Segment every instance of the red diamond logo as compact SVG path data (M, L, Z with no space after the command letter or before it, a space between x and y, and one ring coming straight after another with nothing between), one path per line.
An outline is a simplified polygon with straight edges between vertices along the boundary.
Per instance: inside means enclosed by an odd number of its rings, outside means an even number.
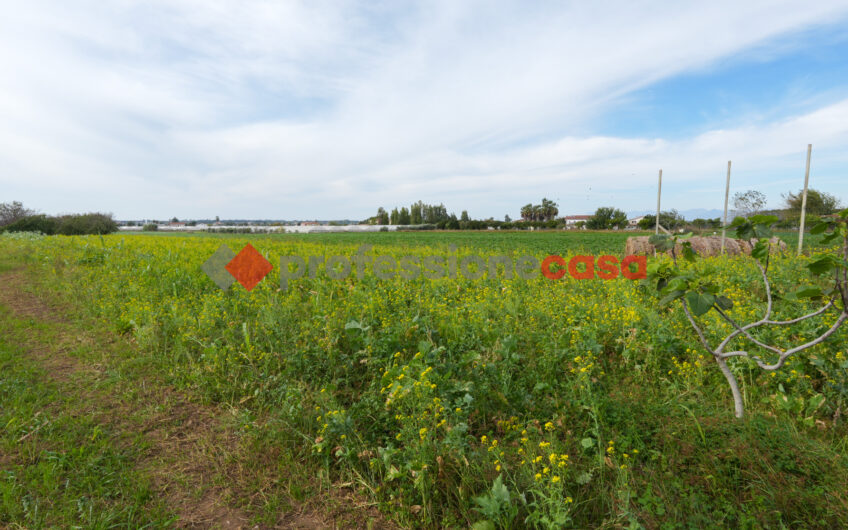
M224 267L247 291L250 291L274 268L252 245L248 244Z

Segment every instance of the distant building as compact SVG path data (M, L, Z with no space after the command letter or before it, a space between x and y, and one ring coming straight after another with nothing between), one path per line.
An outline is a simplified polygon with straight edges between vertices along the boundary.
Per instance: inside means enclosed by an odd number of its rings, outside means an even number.
M320 226L320 223L317 221L304 221L299 223L299 226Z
M586 222L593 216L589 215L569 215L571 216L566 216L561 219L564 221L566 227L571 227L575 226L579 222Z
M635 227L646 217L644 216L639 216L628 220L628 226L631 227Z
M187 223L183 222L170 222L169 225L171 227L185 227Z

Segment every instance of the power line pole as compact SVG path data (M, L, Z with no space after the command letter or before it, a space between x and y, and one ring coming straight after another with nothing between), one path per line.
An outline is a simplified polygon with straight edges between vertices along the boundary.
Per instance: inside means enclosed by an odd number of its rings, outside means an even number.
M658 186L657 206L655 224L655 234L659 234L659 225L660 211L661 197L662 175L662 169L659 169Z
M728 161L727 166L726 188L724 206L724 211L722 228L721 243L721 247L720 254L723 254L725 249L725 243L727 220L728 211L729 189L730 178L731 168L731 161Z
M805 176L803 192L802 196L801 213L799 232L798 249L798 255L802 254L804 232L805 228L805 217L807 197L808 187L810 168L812 144L808 144L807 152Z

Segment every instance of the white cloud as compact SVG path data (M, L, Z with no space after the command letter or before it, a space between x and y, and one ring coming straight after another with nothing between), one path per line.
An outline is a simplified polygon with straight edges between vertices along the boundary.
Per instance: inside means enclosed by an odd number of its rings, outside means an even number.
M734 183L763 187L776 199L809 141L815 144L814 163L825 169L822 182L844 187L835 170L846 161L840 151L848 137L848 100L787 120L706 132L690 139L596 137L584 134L593 118L637 89L678 74L711 67L717 60L785 48L801 31L844 20L848 7L841 3L717 2L696 6L684 3L590 3L424 2L416 4L333 2L187 1L78 3L35 1L8 7L0 27L0 183L9 197L46 211L110 209L120 217L200 216L298 218L365 217L376 208L425 199L480 216L500 216L544 195L559 198L563 209L585 211L606 203L637 210L652 194L657 167L667 172L667 200L681 208L704 206L689 190L714 188L704 180L721 174L728 157L735 160ZM783 180L769 181L769 171Z

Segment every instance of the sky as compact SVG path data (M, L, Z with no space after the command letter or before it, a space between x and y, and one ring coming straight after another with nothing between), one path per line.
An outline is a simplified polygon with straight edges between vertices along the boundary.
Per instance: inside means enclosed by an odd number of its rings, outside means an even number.
M663 169L663 209L722 209L727 161L732 160L731 193L753 189L766 193L769 208L782 207L782 194L802 188L808 143L813 145L809 186L838 196L848 205L848 2L729 2L379 1L154 0L76 1L29 0L5 5L0 22L0 203L15 200L44 213L111 211L117 219L365 219L382 206L388 209L421 200L478 218L518 217L521 206L547 197L558 202L561 215L590 213L602 205L631 212L655 209L658 169Z

